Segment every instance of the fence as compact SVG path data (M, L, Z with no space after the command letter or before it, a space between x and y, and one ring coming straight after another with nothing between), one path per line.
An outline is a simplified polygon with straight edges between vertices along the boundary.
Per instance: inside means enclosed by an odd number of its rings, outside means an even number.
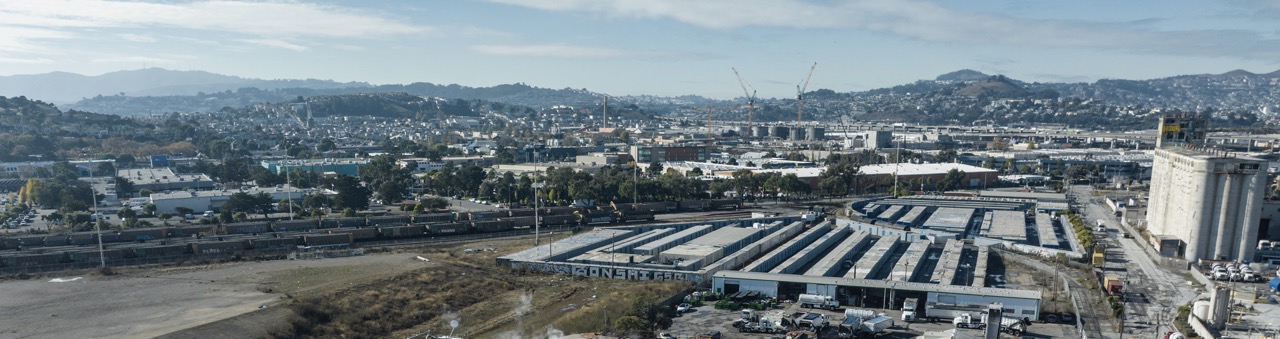
M191 261L213 261L240 258L263 259L313 259L343 257L362 255L367 248L429 245L436 244L446 244L491 239L509 238L533 235L534 229L521 229L508 231L488 233L477 233L449 236L360 241L349 247L337 248L285 248L248 250L214 254L186 254L174 256L156 257L106 259L107 267L116 267L183 263ZM84 262L73 262L53 264L10 267L0 267L0 274L39 273L79 269L99 268L102 262L95 260ZM538 231L548 235L556 233L573 232L578 227L572 226L562 226L558 227L543 227Z

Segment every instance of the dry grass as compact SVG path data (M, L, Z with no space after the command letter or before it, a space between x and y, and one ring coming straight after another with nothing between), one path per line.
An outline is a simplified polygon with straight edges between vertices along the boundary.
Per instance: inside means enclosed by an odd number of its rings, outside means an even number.
M290 307L295 313L288 325L273 332L273 337L343 337L350 338L405 337L426 332L437 334L448 333L450 320L459 320L461 325L455 335L466 337L500 338L505 337L537 338L556 333L572 333L607 330L610 320L632 309L637 299L644 303L664 300L687 288L687 284L596 279L518 271L495 264L495 257L528 247L530 240L482 242L443 248L392 250L399 252L414 251L431 260L427 267L388 278L374 280L333 293L297 299ZM469 249L488 249L477 253L465 253Z

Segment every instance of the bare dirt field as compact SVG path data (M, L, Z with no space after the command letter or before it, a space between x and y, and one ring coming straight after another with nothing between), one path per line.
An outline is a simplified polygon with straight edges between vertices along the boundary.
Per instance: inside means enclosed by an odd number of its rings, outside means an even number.
M279 306L287 297L327 292L430 265L414 258L411 254L399 253L316 260L290 260L234 263L170 268L122 268L115 275L102 276L94 272L67 272L61 275L34 277L29 279L0 281L0 338L17 337L32 338L109 337L155 337L259 310L264 305L268 308Z
M328 259L243 262L178 267L118 268L115 275L103 276L94 271L68 272L55 275L0 280L0 338L42 338L99 337L118 338L156 337L175 338L240 337L406 337L423 332L448 333L450 320L460 320L459 335L470 338L545 338L574 333L606 330L620 317L642 305L669 298L687 289L687 284L595 279L519 271L494 264L495 257L531 246L529 239L514 239L425 248L397 248L361 256Z

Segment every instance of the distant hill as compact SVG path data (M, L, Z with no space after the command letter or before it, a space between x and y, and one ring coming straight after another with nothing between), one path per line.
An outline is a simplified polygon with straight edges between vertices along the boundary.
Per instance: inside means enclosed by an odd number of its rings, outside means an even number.
M972 82L977 81L982 81L987 79L991 76L980 72L968 69L964 69L940 75L934 79L937 81Z
M224 75L201 71L180 71L157 68L121 71L92 76L61 72L25 75L0 76L0 96L24 96L61 104L74 102L87 98L116 95L141 96L193 95L202 92L219 92L246 87L265 89L292 88L368 88L369 84L352 82L343 83L326 80L264 80Z
M1030 92L1017 83L1003 76L992 76L985 80L970 84L955 91L955 94L976 97L985 96L995 98L1018 98L1026 96L1030 94Z

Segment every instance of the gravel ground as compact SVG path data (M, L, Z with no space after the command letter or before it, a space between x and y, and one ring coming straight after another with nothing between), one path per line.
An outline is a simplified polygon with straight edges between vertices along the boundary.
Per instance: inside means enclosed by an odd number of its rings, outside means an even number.
M102 276L89 272L0 282L0 338L154 337L226 319L267 307L282 306L286 293L294 295L320 293L430 265L416 260L412 254L385 254L333 259L236 263L206 266L159 269L128 268L116 275ZM249 333L239 333L232 336L257 336Z

